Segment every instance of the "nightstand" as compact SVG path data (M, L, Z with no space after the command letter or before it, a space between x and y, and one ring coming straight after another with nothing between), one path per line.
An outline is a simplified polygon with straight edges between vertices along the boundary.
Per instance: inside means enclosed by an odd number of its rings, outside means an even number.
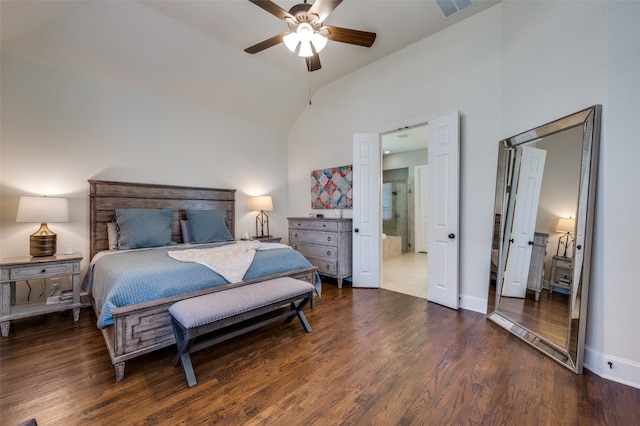
M549 292L552 293L554 287L564 288L571 292L572 259L571 258L560 256L553 256L549 286Z
M1 299L0 314L0 329L3 337L8 336L11 320L36 316L48 313L73 309L74 321L79 321L80 308L83 306L80 300L80 263L83 258L79 252L71 254L60 254L44 257L15 257L3 259L0 265L0 295ZM64 302L53 304L48 304L44 301L16 304L16 282L37 279L63 276L72 276L73 301L69 302Z

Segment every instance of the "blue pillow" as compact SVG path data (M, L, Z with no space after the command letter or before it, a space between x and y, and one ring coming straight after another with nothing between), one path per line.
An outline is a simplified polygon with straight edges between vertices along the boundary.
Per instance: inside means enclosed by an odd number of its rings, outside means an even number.
M231 241L235 239L229 232L226 225L226 212L218 210L198 210L186 209L185 211L188 221L189 234L191 239L190 242L197 243L206 243L226 241Z
M168 208L164 209L116 209L116 222L118 226L118 249L127 249L153 247L172 245L177 244L171 240L171 225L173 209Z

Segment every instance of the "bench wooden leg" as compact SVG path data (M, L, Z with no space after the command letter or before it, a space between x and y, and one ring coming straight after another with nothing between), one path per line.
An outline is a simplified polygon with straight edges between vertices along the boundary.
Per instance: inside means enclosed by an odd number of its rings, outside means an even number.
M297 305L295 302L291 302L291 310L296 310L296 315L301 323L303 328L306 332L311 332L312 330L302 310L308 301L313 300L313 293L309 297L302 299ZM289 316L285 321L285 323L290 322L293 318L293 316Z
M197 384L196 380L195 375L191 361L190 354L187 352L182 354L181 361L187 383L190 388Z
M174 368L180 362L182 365L184 371L188 386L192 387L197 384L189 352L189 348L195 339L196 336L192 336L191 330L184 330L172 317L172 323L177 344L178 352L173 361Z

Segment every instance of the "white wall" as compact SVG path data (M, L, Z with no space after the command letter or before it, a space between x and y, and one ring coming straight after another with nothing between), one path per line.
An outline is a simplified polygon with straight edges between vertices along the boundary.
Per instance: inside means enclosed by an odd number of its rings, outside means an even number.
M289 133L289 211L291 215L306 214L309 196L306 176L313 169L352 162L351 139L354 132L373 132L387 125L434 113L461 112L461 267L460 286L462 307L474 309L486 301L488 283L495 173L499 140L595 104L604 104L603 131L596 219L593 269L585 361L587 368L603 376L640 387L640 341L638 335L640 288L635 281L636 242L640 237L640 226L631 219L640 208L640 198L634 189L640 177L636 162L640 151L634 127L640 112L637 102L640 90L637 80L640 70L639 30L640 2L532 2L507 0L500 4L346 77L319 91ZM613 360L613 370L605 365Z
M424 149L409 151L393 154L387 154L382 157L382 170L390 170L404 168L408 168L408 175L413 178L415 166L424 165L428 164L428 149Z
M275 210L270 215L273 219L270 229L276 235L286 234L287 196L287 142L286 135L261 125L92 80L66 72L45 67L3 55L1 80L2 94L2 116L0 169L2 204L0 235L0 257L21 256L28 254L29 235L37 229L36 224L14 223L19 195L55 195L70 198L70 223L49 225L58 235L58 247L72 246L85 255L84 268L88 261L88 178L149 183L160 183L236 189L236 236L244 232L255 233L254 212L247 211L246 195L269 194L273 196Z

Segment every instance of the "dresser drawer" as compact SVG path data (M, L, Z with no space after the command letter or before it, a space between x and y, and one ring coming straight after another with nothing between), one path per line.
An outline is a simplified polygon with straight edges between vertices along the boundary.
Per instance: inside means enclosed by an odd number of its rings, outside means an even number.
M289 227L292 229L305 229L310 230L329 231L338 232L338 222L334 220L315 220L311 221L305 220L289 220Z
M302 254L307 258L314 257L318 258L322 258L332 260L337 260L337 249L331 246L313 245L300 242L295 242L290 245Z
M338 234L334 232L321 232L306 230L290 230L289 235L289 240L290 244L299 243L301 242L313 244L320 244L333 246L337 245L338 238Z
M307 258L312 265L318 267L317 272L320 274L326 274L335 276L337 273L337 263L321 259L310 257L312 258Z
M35 266L16 268L11 270L10 277L10 281L19 281L34 278L40 278L52 276L67 275L74 273L74 264L70 263L65 264Z

